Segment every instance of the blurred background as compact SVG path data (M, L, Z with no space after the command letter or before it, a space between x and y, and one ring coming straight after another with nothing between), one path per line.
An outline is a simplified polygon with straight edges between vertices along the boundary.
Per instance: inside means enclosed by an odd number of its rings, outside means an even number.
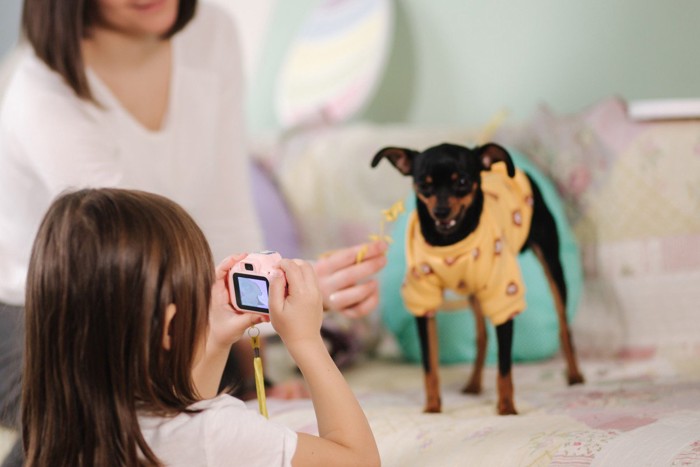
M689 0L662 2L651 0L535 0L527 2L513 2L505 0L396 0L392 4L389 52L384 57L383 70L373 88L374 94L353 117L378 122L403 122L423 124L479 124L506 107L514 118L525 118L543 101L559 112L576 111L604 97L615 95L628 99L696 97L700 94L700 63L694 53L699 37L700 3ZM236 15L243 36L249 82L248 116L251 130L267 130L280 125L275 110L276 80L296 35L323 2L319 0L215 0ZM18 35L21 0L0 0L0 57L6 56L14 45ZM354 0L358 5L367 4L365 0Z
M234 17L240 31L247 80L246 107L251 152L255 157L255 192L269 247L293 256L312 257L340 246L364 241L379 225L379 213L408 195L411 185L386 165L370 171L371 156L384 145L423 148L445 140L470 145L491 139L524 153L553 181L580 249L585 279L581 310L575 323L580 351L593 353L671 345L699 345L697 327L700 274L700 109L693 118L640 122L628 117L629 101L656 99L684 99L700 104L700 65L694 49L700 38L700 2L685 0L533 0L526 2L503 0L204 0L218 3ZM0 0L0 97L18 38L21 0ZM383 313L402 307L396 292L404 271L400 253L386 270Z

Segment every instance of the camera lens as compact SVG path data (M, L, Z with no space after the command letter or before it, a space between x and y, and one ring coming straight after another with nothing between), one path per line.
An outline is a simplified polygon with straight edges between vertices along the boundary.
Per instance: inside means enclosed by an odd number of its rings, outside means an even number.
M244 263L244 266L245 270L250 271L254 271L254 268L252 264L248 263Z

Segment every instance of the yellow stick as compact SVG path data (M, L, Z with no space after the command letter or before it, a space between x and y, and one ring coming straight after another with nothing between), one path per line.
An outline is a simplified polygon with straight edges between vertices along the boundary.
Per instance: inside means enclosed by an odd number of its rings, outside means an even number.
M264 376L261 356L260 355L260 340L259 329L257 335L251 335L250 333L253 328L257 330L254 326L249 329L249 334L251 338L251 342L254 352L254 360L253 358L256 390L260 413L265 417L268 418L264 380Z

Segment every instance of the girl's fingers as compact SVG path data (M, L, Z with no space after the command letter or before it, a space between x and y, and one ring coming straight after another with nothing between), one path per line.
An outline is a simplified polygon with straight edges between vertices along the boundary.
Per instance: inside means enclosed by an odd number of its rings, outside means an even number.
M238 254L234 254L226 258L220 262L216 268L215 276L216 280L223 279L225 278L229 270L238 262L245 258L248 255L245 253Z
M234 311L228 323L228 331L229 335L237 336L235 341L239 340L245 333L247 329L254 325L262 323L268 320L265 316L253 313L241 313Z
M297 265L299 266L304 287L307 288L313 287L314 290L318 289L318 281L316 273L313 266L308 262L300 260L294 260Z
M283 276L279 277L275 277L270 281L269 288L269 296L268 301L271 312L275 309L274 313L282 309L284 305L286 284Z
M301 261L297 260L283 259L279 264L280 269L283 271L286 279L286 283L288 291L288 294L293 296L301 293L300 287L302 286L301 280L302 278Z

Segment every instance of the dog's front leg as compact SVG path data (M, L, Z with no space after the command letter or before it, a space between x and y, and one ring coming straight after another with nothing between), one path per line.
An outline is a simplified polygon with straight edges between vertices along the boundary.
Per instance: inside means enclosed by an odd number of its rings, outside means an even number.
M511 319L500 325L496 326L496 330L498 345L498 359L499 357L497 384L498 392L498 411L499 415L512 415L517 413L514 403L514 395L511 370L512 368L512 351L513 329L513 320Z
M487 338L486 326L480 303L475 297L471 297L470 302L475 321L476 335L476 355L472 372L468 382L461 392L471 394L480 394L482 389L482 374L486 356Z
M426 396L426 404L424 410L427 413L437 413L441 412L441 404L438 369L439 369L439 362L436 320L434 314L418 317L416 319L421 346Z

